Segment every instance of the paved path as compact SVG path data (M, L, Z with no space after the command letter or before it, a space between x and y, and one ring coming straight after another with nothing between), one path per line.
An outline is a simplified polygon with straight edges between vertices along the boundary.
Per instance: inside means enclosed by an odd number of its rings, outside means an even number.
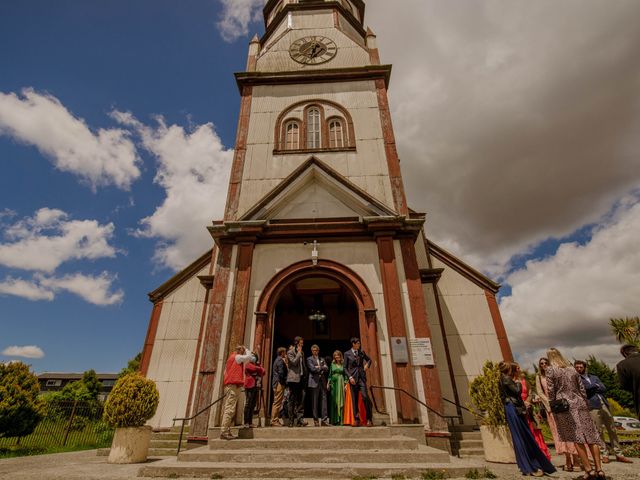
M140 465L115 465L107 464L106 457L96 455L96 450L88 451L35 456L6 459L0 460L0 479L5 480L127 480L138 479L137 475ZM606 466L607 475L613 480L638 480L640 476L640 459L635 459L635 464L621 464L614 461ZM487 467L501 479L508 480L523 480L522 476L515 465L487 464ZM551 477L560 480L575 479L580 473L568 473L560 471ZM564 461L559 457L554 457L554 465L561 465Z

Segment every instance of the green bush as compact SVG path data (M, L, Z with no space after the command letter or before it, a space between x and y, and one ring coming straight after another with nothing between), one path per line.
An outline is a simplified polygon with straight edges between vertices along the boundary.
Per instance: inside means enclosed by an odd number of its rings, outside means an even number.
M105 404L103 419L107 424L115 428L141 427L155 414L159 401L159 394L154 382L137 373L130 373L118 379Z
M39 396L39 385L37 377L32 373L27 365L21 362L13 362L6 364L0 363L0 437L20 437L32 433L44 415L46 410L45 403Z
M471 400L476 414L485 425L496 427L506 425L506 421L504 409L500 393L500 371L497 363L487 361L483 367L483 373L472 381L469 390Z

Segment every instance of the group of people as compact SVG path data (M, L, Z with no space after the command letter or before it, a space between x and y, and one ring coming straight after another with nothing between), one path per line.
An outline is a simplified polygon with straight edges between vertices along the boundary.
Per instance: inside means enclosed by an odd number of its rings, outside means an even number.
M530 396L526 381L517 362L500 362L500 391L519 469L525 475L541 476L557 471L551 462L551 456L537 423L539 417L546 419L554 441L556 452L565 455L564 471L573 471L578 461L582 467L584 480L606 478L601 464L609 463L611 453L618 462L633 463L622 452L606 396L606 388L597 376L588 373L586 361L576 360L573 365L555 348L547 350L547 357L539 359L536 380L536 394ZM640 354L635 346L627 345L621 351L625 359L617 365L622 386L633 393L636 410L640 415ZM534 405L541 413L540 417L533 414ZM608 445L604 442L606 429L608 436Z
M351 348L343 353L337 349L330 360L321 356L318 345L311 346L311 356L304 356L304 338L296 337L288 349L284 347L278 348L273 362L271 384L273 395L270 426L302 427L307 425L304 415L305 398L308 394L311 399L311 408L315 426L348 425L355 426L372 425L371 403L367 391L367 372L371 365L371 360L361 348L360 339L355 337L350 340ZM253 428L253 415L262 385L262 379L266 370L260 365L258 354L250 352L245 346L238 346L227 360L224 373L225 402L223 408L220 439L229 440L236 438L231 431L239 398L243 390L245 395L244 418L244 428Z

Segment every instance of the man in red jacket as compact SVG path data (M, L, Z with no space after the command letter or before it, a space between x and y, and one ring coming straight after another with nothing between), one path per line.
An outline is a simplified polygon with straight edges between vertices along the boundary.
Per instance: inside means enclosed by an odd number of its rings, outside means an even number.
M250 361L253 357L252 353L245 347L240 345L236 347L235 351L231 354L227 361L224 373L224 391L226 396L224 404L220 438L226 440L231 440L236 438L231 431L231 425L235 415L239 396L244 385L244 364Z

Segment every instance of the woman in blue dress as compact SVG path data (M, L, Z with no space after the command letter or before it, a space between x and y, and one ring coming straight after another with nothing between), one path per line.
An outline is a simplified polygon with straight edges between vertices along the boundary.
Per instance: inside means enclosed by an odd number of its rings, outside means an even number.
M515 363L507 362L501 362L500 367L501 374L500 387L501 397L504 405L506 419L511 435L517 463L519 468L523 475L530 475L538 477L555 472L555 468L538 446L528 425L526 418L526 407L521 395L522 386L518 379L519 366Z

